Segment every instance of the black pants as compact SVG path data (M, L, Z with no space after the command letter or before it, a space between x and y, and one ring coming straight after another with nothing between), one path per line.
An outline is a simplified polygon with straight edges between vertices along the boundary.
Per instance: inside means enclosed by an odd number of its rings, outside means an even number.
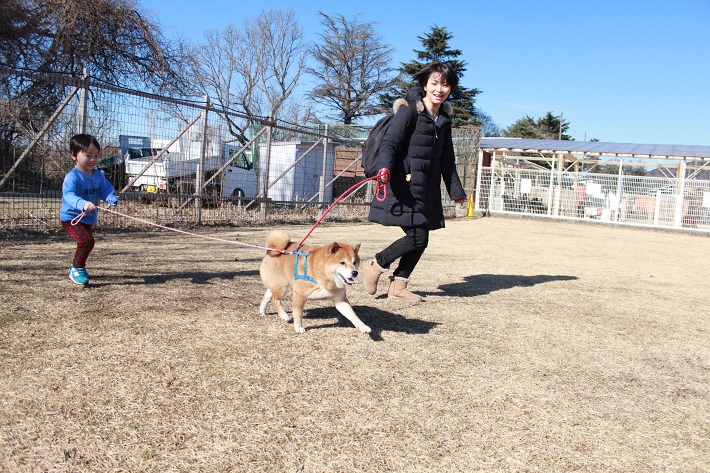
M429 230L424 227L402 227L405 236L394 242L375 256L377 262L383 269L388 269L395 260L400 259L398 266L392 274L397 277L409 278L411 274L425 250L428 244L429 236Z

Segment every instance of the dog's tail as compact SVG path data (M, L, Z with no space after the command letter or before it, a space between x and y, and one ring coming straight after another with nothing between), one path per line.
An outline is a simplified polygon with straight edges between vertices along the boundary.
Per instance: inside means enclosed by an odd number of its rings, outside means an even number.
M278 256L284 253L279 252L285 250L291 243L290 237L288 233L284 231L275 230L268 234L266 240L266 247L275 249L280 251L267 251L268 256Z

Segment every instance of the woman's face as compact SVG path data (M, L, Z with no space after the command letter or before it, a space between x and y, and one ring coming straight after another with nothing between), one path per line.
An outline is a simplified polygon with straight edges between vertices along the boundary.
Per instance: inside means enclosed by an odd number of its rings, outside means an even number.
M429 76L425 89L426 96L433 105L437 107L447 99L451 92L451 86L446 83L444 78L440 73L436 72Z

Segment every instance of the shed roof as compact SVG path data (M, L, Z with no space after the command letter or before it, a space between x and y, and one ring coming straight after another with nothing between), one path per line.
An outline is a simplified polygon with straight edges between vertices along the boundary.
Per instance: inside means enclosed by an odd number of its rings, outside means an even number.
M487 151L500 150L523 152L561 152L573 154L662 159L705 159L710 160L710 146L690 145L678 145L644 144L558 140L542 140L510 138L486 137L481 139L479 147Z

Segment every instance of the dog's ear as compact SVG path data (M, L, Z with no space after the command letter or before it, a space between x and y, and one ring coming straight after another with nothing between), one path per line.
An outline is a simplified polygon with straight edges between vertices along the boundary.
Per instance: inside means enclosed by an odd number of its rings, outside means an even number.
M340 249L340 245L336 242L333 242L330 246L328 250L329 254L333 255L334 254Z
M353 245L353 249L355 254L358 254L359 250L361 246L361 244L359 243L357 243Z

